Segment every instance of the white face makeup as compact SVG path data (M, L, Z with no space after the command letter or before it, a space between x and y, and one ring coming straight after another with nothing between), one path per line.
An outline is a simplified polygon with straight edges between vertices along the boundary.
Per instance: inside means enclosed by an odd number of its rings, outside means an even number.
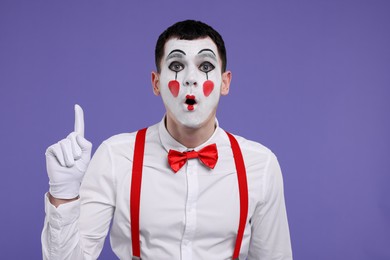
M181 124L191 128L199 128L208 120L212 119L215 115L221 92L222 79L221 64L216 45L210 38L191 40L187 40L171 39L166 42L164 55L161 62L161 71L159 77L159 89L168 115Z

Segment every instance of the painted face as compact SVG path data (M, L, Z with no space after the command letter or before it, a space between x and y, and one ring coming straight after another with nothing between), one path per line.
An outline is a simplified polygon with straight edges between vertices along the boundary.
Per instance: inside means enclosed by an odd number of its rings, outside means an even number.
M166 42L164 56L161 62L161 72L159 78L159 88L168 116L172 116L178 122L185 126L193 128L198 128L208 120L212 119L215 114L221 92L222 76L220 60L216 46L212 40L208 38L194 40L187 40L171 39Z

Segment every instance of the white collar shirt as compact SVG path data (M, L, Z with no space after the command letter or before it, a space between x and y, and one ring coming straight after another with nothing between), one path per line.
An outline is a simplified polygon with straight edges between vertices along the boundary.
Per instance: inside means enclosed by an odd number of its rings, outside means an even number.
M210 259L223 260L232 258L238 227L240 213L237 175L230 143L225 131L217 125L214 134L205 142L193 150L199 150L208 145L216 143L218 151L218 161L214 169L207 168L196 158L189 160L176 174L172 171L167 161L168 150L188 151L189 149L178 142L167 132L163 119L159 124L149 127L146 136L140 204L140 238L141 256L143 260L167 259L196 260ZM130 211L130 188L134 149L135 133L127 133L114 136L103 142L94 155L81 185L79 200L54 208L46 198L46 217L42 240L44 259L98 259L111 223L110 238L112 250L121 259L132 259ZM292 259L289 231L284 201L282 176L276 157L270 150L258 143L236 136L243 155L247 173L249 202L248 215L240 253L240 259L271 259L288 260Z

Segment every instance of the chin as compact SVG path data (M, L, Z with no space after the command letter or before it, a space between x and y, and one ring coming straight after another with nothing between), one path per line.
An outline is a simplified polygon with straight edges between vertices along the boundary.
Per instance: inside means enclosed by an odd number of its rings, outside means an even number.
M182 117L177 119L177 121L182 125L188 128L196 129L201 127L203 124L204 123L203 120L195 118L186 117Z
M202 127L203 124L200 122L191 122L183 121L185 122L180 122L182 125L188 128L194 129L198 129Z
M177 117L177 121L182 125L188 128L194 129L198 129L205 125L212 117L212 115L210 114L206 115L202 114L203 115L198 115L192 113L192 112L187 115L179 117Z

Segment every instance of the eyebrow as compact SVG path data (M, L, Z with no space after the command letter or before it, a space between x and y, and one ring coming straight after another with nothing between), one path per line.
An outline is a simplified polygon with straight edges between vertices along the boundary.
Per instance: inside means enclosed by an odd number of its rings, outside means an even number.
M198 54L202 53L203 52L208 51L212 53L212 55L213 53L215 57L216 56L214 52L210 49L203 49L199 51Z
M177 57L181 57L182 56L181 54L185 55L187 54L183 51L179 49L175 49L173 50L168 54L166 59L167 59L177 56ZM178 52L178 54L174 55L174 53L175 53Z
M217 60L215 53L210 49L202 49L202 50L198 52L198 55L209 57L214 60ZM211 53L207 53L208 52L212 52ZM205 53L203 52L207 52Z

